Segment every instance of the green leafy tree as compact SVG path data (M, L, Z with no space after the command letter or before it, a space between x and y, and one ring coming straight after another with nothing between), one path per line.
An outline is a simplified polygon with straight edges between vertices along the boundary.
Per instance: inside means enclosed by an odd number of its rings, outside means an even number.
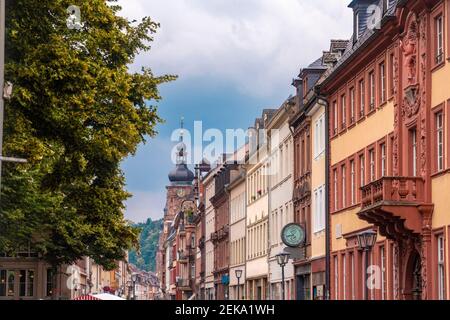
M176 78L168 75L156 77L148 67L136 73L130 72L128 67L139 52L148 50L159 25L147 17L138 22L130 21L119 16L120 7L111 1L97 0L7 0L7 16L6 79L14 84L13 98L6 103L4 154L26 158L27 164L4 163L0 206L0 250L13 254L22 246L29 245L53 266L71 263L84 256L89 256L109 270L115 266L115 261L122 259L126 251L138 243L138 229L127 223L123 216L124 201L131 195L125 191L125 183L120 164L123 159L135 153L138 145L156 134L155 125L162 120L157 116L157 108L148 103L160 101L158 86ZM67 28L68 13L67 8L71 5L80 6L82 24L80 29Z
M163 226L163 219L152 221L151 219L147 219L146 223L139 223L134 226L140 230L139 243L139 250L131 250L129 253L129 262L135 265L142 270L151 271L156 271L156 255L158 247L159 236L162 230Z

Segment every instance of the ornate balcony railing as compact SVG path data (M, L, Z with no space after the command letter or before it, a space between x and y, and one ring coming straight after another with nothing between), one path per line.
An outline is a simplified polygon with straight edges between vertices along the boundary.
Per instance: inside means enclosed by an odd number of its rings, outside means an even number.
M176 282L176 286L179 288L184 289L190 289L191 285L191 280L189 279L178 278Z
M420 177L383 177L361 188L361 205L362 209L369 207L382 202L390 202L419 203L424 201L424 180Z

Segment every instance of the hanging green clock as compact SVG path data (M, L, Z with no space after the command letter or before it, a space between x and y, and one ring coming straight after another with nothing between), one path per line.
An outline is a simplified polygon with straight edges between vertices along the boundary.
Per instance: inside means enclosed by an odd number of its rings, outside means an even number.
M282 230L281 234L281 238L284 244L289 247L298 247L305 243L306 237L306 233L304 228L302 225L294 223L290 223L285 226Z

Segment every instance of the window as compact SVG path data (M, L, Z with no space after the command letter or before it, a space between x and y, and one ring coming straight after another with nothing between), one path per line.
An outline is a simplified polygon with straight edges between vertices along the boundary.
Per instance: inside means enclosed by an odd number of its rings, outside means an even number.
M385 247L383 246L381 247L380 248L380 258L381 278L381 299L383 300L387 300L387 293L386 289L387 287L386 268L386 260Z
M335 256L334 259L334 290L335 300L338 300L339 298L339 269L338 260L338 256Z
M352 296L351 294L351 299L354 300L356 299L355 292L355 266L354 255L352 251L350 254L351 273L351 290Z
M323 115L318 119L316 120L315 125L314 146L314 157L316 158L320 156L324 151L325 149L325 130L324 121L324 117Z
M338 106L337 107L337 102L335 101L333 105L333 113L334 123L334 127L333 127L334 129L333 134L337 134L338 124L338 114L337 110Z
M359 13L358 11L355 15L355 36L356 42L359 38L359 27L360 29L359 22Z
M51 296L53 295L54 281L54 275L52 269L48 268L50 269L47 269L46 280L47 281L46 286L46 296Z
M325 201L324 197L325 193L325 186L320 187L314 191L315 202L314 219L314 233L320 232L321 231L325 229Z
M443 16L441 15L436 18L435 19L436 44L436 64L439 64L443 62L444 54L444 45L443 41L444 37L443 32Z
M346 285L347 279L347 272L346 267L347 269L346 262L346 256L344 253L342 256L343 265L342 269L343 267L343 299L346 300L347 298L347 283Z
M383 3L383 12L385 12L389 9L390 5L390 0L384 0Z
M436 147L437 170L441 172L444 168L444 155L443 157L444 151L444 145L443 118L443 114L444 113L440 112L436 114L436 143L437 143Z
M387 161L386 148L386 144L384 143L380 145L381 157L381 175L382 177L386 176Z
M338 182L337 169L335 169L334 172L334 208L336 212L338 209Z
M362 118L364 116L365 112L365 82L364 80L360 80L359 85L360 103L360 118Z
M438 259L438 299L440 300L444 300L445 298L445 256L444 252L445 248L445 244L443 235L439 235L437 239Z
M379 67L380 73L380 102L382 103L386 101L386 81L385 66L385 62L381 63Z
M369 158L370 164L369 162L370 168L370 182L376 181L375 180L375 153L373 149L369 151Z
M352 87L350 90L350 122L351 124L354 123L355 119L355 89Z
M394 67L395 60L394 55L395 54L391 53L389 59L389 80L390 94L393 95L394 95L394 72L395 66Z
M341 177L342 181L341 180L342 186L342 206L343 208L346 207L346 172L346 167L344 164L341 168L342 173Z
M417 131L416 129L412 129L411 131L410 129L411 143L411 172L412 176L417 176L417 154L418 156L417 149Z
M370 84L369 92L369 104L370 102L369 109L370 111L374 110L375 104L375 74L373 71L369 73L369 86Z
M22 297L32 297L34 294L34 271L32 270L20 270L19 275L19 295Z
M345 129L346 125L346 99L345 95L342 95L341 98L341 128L342 130Z
M360 185L362 188L365 184L365 159L364 155L362 155L359 157L360 167Z
M191 274L191 279L195 279L196 276L195 271L196 273L195 268L195 262L191 263L191 272L190 270Z
M15 271L11 270L0 270L0 297L14 297L15 293Z
M355 164L353 160L350 162L351 176L350 186L351 198L351 205L354 205L355 203Z

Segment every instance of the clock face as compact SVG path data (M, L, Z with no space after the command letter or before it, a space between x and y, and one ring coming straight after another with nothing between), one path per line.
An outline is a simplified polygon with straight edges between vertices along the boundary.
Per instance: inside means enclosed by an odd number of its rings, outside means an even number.
M185 190L183 189L178 189L177 191L177 195L180 199L181 198L185 196Z
M281 235L282 240L284 244L290 247L298 247L303 244L306 238L305 230L304 229L301 225L293 223L286 225L283 229Z

